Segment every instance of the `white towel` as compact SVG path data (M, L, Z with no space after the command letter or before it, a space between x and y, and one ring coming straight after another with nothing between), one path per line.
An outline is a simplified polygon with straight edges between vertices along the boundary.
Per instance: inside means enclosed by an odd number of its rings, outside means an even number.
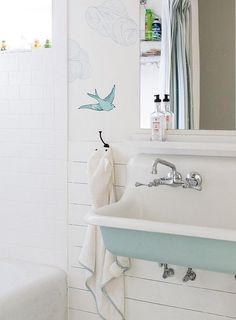
M89 225L88 228L79 261L86 268L86 286L92 293L96 302L98 312L101 318L105 320L118 320L125 319L124 314L124 273L129 267L129 259L120 257L113 256L110 252L105 249L101 233L99 227ZM107 149L104 148L99 150L95 150L90 157L88 161L88 182L92 201L92 205L96 208L104 206L115 201L113 182L114 184L114 172L111 148Z

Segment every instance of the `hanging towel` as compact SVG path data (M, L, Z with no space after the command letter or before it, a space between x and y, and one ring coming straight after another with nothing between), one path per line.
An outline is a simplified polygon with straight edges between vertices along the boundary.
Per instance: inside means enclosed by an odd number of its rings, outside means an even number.
M86 269L86 286L92 293L96 302L98 313L103 320L124 320L124 277L123 275L125 271L129 269L129 258L115 257L110 252L105 249L101 233L99 227L90 225L89 224L82 250L79 260L80 264ZM114 170L113 165L112 152L110 148L108 149L103 148L99 150L95 150L90 157L88 161L88 183L93 207L98 208L114 202L115 200L114 189L113 185L114 181Z

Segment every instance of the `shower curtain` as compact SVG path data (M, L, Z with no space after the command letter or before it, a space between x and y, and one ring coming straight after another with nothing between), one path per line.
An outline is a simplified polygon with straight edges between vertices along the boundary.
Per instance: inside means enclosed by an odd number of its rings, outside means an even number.
M172 110L175 116L175 129L193 129L193 105L191 65L191 0L163 0L162 17L163 32L161 68L162 89L162 93L170 93Z

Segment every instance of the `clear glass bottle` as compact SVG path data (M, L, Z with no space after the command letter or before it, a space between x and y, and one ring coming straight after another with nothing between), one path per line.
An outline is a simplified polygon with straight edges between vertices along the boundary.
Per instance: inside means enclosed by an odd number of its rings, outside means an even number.
M164 141L165 139L165 115L161 108L161 102L160 95L155 95L155 99L154 101L155 105L155 109L153 113L151 113L151 118L150 116L151 124L151 140L155 140Z
M165 96L163 100L164 108L165 118L166 126L166 130L169 130L174 129L174 114L171 110L170 103L169 95L167 94L165 94Z

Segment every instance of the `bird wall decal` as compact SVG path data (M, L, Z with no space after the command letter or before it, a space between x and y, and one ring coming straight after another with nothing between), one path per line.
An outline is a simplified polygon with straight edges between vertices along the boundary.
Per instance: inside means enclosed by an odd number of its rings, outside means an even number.
M96 111L110 111L114 109L115 107L113 103L115 96L115 85L114 85L111 91L108 95L108 96L103 99L99 97L97 90L96 88L95 90L95 94L87 93L88 96L96 100L99 103L93 104L83 105L78 108L79 109L88 109Z

